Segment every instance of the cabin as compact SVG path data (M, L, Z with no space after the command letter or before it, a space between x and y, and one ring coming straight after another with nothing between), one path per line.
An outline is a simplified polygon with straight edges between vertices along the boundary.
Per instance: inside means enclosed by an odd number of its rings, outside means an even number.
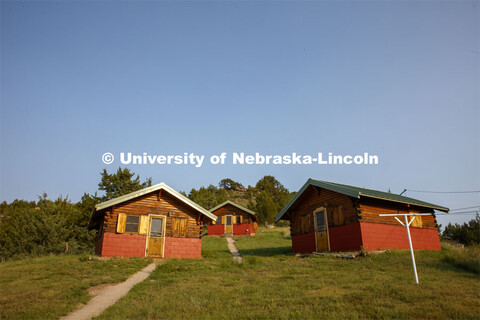
M221 204L209 210L212 213L219 218L215 221L208 222L208 235L222 235L226 234L237 235L254 235L256 230L258 229L258 220L256 216L256 213L231 201L226 201Z
M89 225L90 229L99 228L96 244L96 254L105 257L136 257L159 258L201 258L201 245L202 227L212 221L216 221L217 217L213 214L187 198L164 183L161 183L96 205L93 211Z
M432 215L410 216L410 231L414 249L441 250L437 222L434 214L435 210L448 212L448 208L395 194L325 181L309 179L277 216L275 221L284 220L289 220L292 240L292 249L294 253L308 253L326 251L357 251L363 248L367 250L388 249L409 249L406 229L392 216L383 217L378 214L414 213L428 213Z

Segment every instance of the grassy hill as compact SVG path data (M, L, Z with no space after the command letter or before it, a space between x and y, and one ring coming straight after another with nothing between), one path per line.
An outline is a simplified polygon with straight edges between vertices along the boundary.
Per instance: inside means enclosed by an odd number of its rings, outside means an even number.
M291 253L291 241L285 238L280 229L262 231L255 237L237 237L237 246L245 258L242 264L233 263L224 238L206 237L203 242L204 260L169 260L152 274L150 280L138 285L124 298L101 315L100 319L124 318L131 319L302 319L388 318L459 319L477 319L480 315L480 284L478 275L453 266L444 260L445 252L416 251L420 284L414 284L409 251L393 251L379 255L371 255L353 260L346 260L320 256L298 257Z
M167 260L145 281L134 287L130 293L101 315L99 319L316 319L320 318L337 319L377 318L414 319L478 319L480 315L480 279L479 274L457 266L451 248L440 251L415 251L420 281L418 285L414 283L409 252L400 250L348 260L322 256L299 257L291 254L291 241L284 229L263 229L254 237L236 237L236 244L244 258L244 263L234 263L228 250L225 239L221 237L204 237L202 246L204 259ZM116 259L108 261L90 261L77 256L60 256L10 262L0 264L1 280L1 319L27 318L48 319L57 318L89 299L87 288L102 283L117 282L149 263L142 259Z

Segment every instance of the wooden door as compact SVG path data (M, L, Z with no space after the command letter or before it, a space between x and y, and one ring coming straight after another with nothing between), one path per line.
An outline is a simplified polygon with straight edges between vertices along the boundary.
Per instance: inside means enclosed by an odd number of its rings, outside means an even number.
M233 233L233 216L231 216L227 215L226 217L225 215L225 233Z
M154 216L150 215L149 220L149 226L147 236L146 257L153 257L162 258L164 255L165 219L165 216Z
M316 251L318 252L325 251L329 251L328 227L326 211L325 209L315 210L314 215L315 236L316 246Z

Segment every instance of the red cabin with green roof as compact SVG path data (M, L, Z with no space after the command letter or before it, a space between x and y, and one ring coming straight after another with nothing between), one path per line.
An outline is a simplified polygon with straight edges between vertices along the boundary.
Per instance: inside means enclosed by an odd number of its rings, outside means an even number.
M440 250L440 242L437 222L435 216L435 210L448 212L448 208L407 197L385 192L325 181L309 179L276 217L276 221L289 219L292 239L292 250L296 253L308 253L324 251L357 251L363 248L367 250L388 249L409 249L407 233L404 227L392 216L380 216L380 214L412 214L427 213L431 215L415 216L410 225L410 230L414 249Z
M258 228L258 221L256 215L256 213L231 201L226 201L211 209L209 211L219 218L215 221L208 222L208 235L222 235L226 234L237 235L253 235Z

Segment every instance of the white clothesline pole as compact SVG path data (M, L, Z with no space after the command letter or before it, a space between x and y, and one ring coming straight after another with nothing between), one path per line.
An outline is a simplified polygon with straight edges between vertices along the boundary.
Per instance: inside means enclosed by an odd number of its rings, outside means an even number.
M415 215L410 222L410 223L408 222L407 215L404 216L408 238L410 250L412 263L415 278L415 282L418 284L419 283L415 260L413 248L411 238L409 226L410 224L415 218Z
M390 216L395 218L402 226L406 227L409 245L411 256L412 264L415 278L415 282L418 284L419 283L418 276L414 254L413 248L410 231L409 227L411 223L412 223L416 216L427 215L431 215L430 213L410 214L403 214L397 213L399 214L379 214L379 216ZM401 223L403 222L397 217L399 216L404 216L405 223ZM408 222L407 216L413 216L413 218L409 221Z

